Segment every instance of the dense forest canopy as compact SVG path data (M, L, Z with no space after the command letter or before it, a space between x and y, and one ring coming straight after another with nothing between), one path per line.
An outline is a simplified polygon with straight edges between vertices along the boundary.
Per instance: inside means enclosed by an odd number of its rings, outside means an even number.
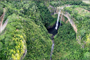
M82 2L82 0L12 0L0 0L0 29L2 29L2 26L6 24L4 23L7 22L8 23L5 28L1 33L0 31L0 60L50 60L52 57L52 60L89 60L90 58L90 25L90 4L85 4L87 3ZM57 7L65 6L69 5L71 6L69 7L65 7L60 11L63 13L68 12L70 15L70 17L74 22L77 27L77 34L73 29L73 28L68 20L64 15L62 19L63 20L59 19L62 21L58 21L63 25L58 28L57 33L54 37L53 34L48 33L48 29L49 29L56 25L57 19ZM53 39L54 41L54 49L51 57L50 57L52 45L53 45ZM4 8L5 10L5 16L3 15L4 13ZM4 18L1 17L3 16ZM61 19L61 16L60 17Z

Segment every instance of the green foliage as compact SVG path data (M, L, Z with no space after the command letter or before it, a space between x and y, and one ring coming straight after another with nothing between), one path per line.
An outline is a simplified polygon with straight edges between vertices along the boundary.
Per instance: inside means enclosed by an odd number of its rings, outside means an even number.
M53 2L53 0L50 2L50 6L51 5L55 7L62 5L68 4L75 5L83 5L83 4L82 0L54 0ZM87 3L87 5L88 5L88 4Z
M50 26L48 25L52 23L51 22L54 20L51 15L48 9L43 2L36 2L36 3L33 1L23 1L22 3L13 1L12 3L6 2L8 3L3 4L5 3L1 3L7 7L8 11L7 13L9 13L5 16L10 15L13 13L19 14L19 15L23 17L27 17L31 19L33 19L33 20L37 25L38 23L36 22L41 21L46 27ZM17 4L16 5L16 3L17 3ZM12 5L13 4L15 5ZM26 6L27 6L27 7L26 8Z
M12 59L10 60L20 60L23 56L24 53L25 55L25 49L27 48L27 54L25 58L25 60L29 60L27 59L34 60L32 59L37 60L37 59L40 60L44 60L44 59L48 60L50 59L51 43L52 45L50 38L50 37L44 25L44 23L47 23L42 21L45 21L41 19L40 12L38 9L38 8L34 2L32 1L23 1L22 3L13 1L14 2L9 3L11 2L1 2L1 4L7 8L7 12L5 17L8 18L8 22L9 21L5 31L4 34L0 35L0 43L1 41L0 46L1 50L0 51L0 59L8 60ZM41 3L40 5L42 6L43 4ZM47 8L46 10L48 10ZM25 42L26 40L26 44ZM27 47L26 46L27 43Z
M84 58L82 59L89 60L90 58L90 52L86 52L84 55Z
M28 31L26 32L25 33L27 37L27 42L26 40L28 47L27 45L28 51L26 52L28 52L25 58L25 60L29 59L31 60L35 59L33 60L40 60L38 59L42 60L46 59L46 60L50 59L50 49L51 45L50 38L47 36L49 36L48 33L45 28L42 24L41 22L39 26L35 24L35 23L30 20L26 20L26 23L24 23L24 27L25 31ZM28 58L28 56L29 56L29 57Z
M3 43L1 42L0 42L0 49L1 51L3 47Z
M83 20L83 17L81 16L77 16L75 15L72 17L76 16L76 18L79 22L79 20Z
M25 49L27 49L27 54L24 60L48 60L50 59L51 43L52 45L51 41L50 36L47 31L45 27L45 26L48 27L49 25L53 25L54 22L52 21L55 21L50 14L49 10L48 9L43 2L39 1L35 2L36 1L24 1L20 2L16 1L10 1L8 2L0 2L0 8L4 7L7 8L7 12L5 16L5 18L8 18L8 24L5 30L1 35L0 33L0 59L3 60L20 60L22 58L25 53ZM90 59L89 56L90 53L89 52L90 49L89 48L90 44L89 43L85 45L86 50L82 50L79 45L75 39L76 37L75 33L72 28L70 24L66 24L68 25L64 25L59 28L58 33L54 38L55 38L55 45L53 57L53 60L66 60L64 59L72 60L89 59ZM83 15L84 14L80 15L76 10L74 10L77 6L76 7L68 8L66 8L66 11L70 13L70 14L78 21L74 23L77 23L78 31L80 34L83 40L86 39L87 42L90 41L89 36L90 38L89 34L85 35L87 34L85 33L89 33L89 30L88 30L90 27L89 25L90 21L89 17L90 18L89 14ZM59 1L54 2L50 2L51 5L55 6L59 6L61 3L61 5L66 4L70 4L79 5L83 2L79 1L71 0L73 1L64 0L60 0L62 1L57 2ZM0 11L0 15L1 15L3 10L1 8ZM84 8L88 9L85 7L84 7ZM83 24L85 25L82 25Z
M0 38L0 40L2 42L2 44L0 43L0 47L2 50L0 52L2 54L2 56L0 56L0 59L7 59L7 60L13 59L13 60L18 59L19 60L21 59L22 56L22 57L25 51L24 50L28 47L26 47L26 43L24 42L26 40L26 37L25 37L24 31L22 30L24 28L22 27L22 21L20 17L14 14L11 16L8 17L9 22L8 23L7 27L6 27L6 30L5 33L1 36L2 38ZM3 56L5 56L4 58ZM3 47L2 46L3 46ZM2 48L3 48L3 49ZM3 52L2 52L3 51Z
M71 13L72 12L72 8L70 9L69 7L65 7L67 8L64 8L64 11Z
M90 4L87 4L83 2L79 5L84 6L90 6Z
M62 5L64 5L64 2L60 1L51 1L50 4L51 5L55 7Z
M38 8L38 9L40 12L40 16L43 24L47 27L51 24L52 21L54 21L54 19L51 15L48 9L45 5L44 3L39 1L40 2L36 2L36 4Z
M64 59L69 59L69 60L89 60L90 58L89 58L90 48L89 47L90 47L90 43L89 42L90 40L89 38L90 37L89 34L90 32L89 29L90 27L89 27L89 23L90 23L89 15L90 14L88 10L84 10L88 8L88 6L76 6L76 7L70 7L65 9L65 11L68 11L72 15L72 18L76 25L78 30L77 36L80 36L80 38L78 40L80 40L81 37L81 41L80 41L81 45L84 45L84 50L83 49L80 49L80 47L76 50L74 48L71 48L75 50L73 51L70 50L71 53L73 54L68 55L66 58L63 57L61 54L61 59L64 60ZM61 35L58 36L65 35L60 33ZM73 40L73 39L69 38L70 40ZM63 33L64 33L64 31L67 32L64 30ZM66 37L63 40L65 40ZM80 7L82 7L81 9ZM85 9L83 9L84 7ZM75 42L73 44L75 44ZM62 52L60 51L60 53ZM63 28L65 28L63 27ZM62 31L62 30L60 29ZM67 39L68 40L68 38ZM85 43L85 42L87 42ZM76 45L77 46L77 44ZM69 11L70 11L70 12ZM68 30L68 29L67 29ZM70 30L71 31L71 30ZM65 34L66 35L66 34ZM69 35L70 36L70 35ZM63 38L63 37L62 37ZM58 39L58 38L57 38ZM74 47L74 46L73 47ZM77 48L77 47L76 47ZM73 52L73 53L72 52ZM75 52L75 53L74 53ZM88 52L88 53L87 53Z
M81 52L83 51L80 47L80 46L76 40L75 34L76 35L73 29L69 23L68 24L64 24L61 26L60 27L58 31L57 37L56 35L54 42L55 40L55 46L53 56L53 58L51 59L56 60L67 60L65 59L70 60L81 60L85 52Z
M3 8L1 4L0 7L0 17L3 13Z

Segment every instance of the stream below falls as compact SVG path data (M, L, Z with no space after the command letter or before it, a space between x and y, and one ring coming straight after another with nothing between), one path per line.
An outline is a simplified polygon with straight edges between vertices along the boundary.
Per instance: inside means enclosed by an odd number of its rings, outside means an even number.
M50 34L52 34L51 38L52 42L51 50L50 59L51 60L52 60L52 56L54 49L54 44L55 46L54 41L54 37L58 32L59 26L61 26L63 25L59 23L61 22L58 22L58 26L57 30L55 29L56 25L55 23L54 26L51 28L47 29Z

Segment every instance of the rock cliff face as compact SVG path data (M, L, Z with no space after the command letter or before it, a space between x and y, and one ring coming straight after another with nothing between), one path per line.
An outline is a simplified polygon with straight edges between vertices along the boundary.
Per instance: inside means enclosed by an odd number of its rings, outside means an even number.
M3 8L3 13L0 17L0 33L2 33L2 32L5 28L8 22L8 19L6 20L4 24L3 23L5 15L5 11L6 13L5 8Z

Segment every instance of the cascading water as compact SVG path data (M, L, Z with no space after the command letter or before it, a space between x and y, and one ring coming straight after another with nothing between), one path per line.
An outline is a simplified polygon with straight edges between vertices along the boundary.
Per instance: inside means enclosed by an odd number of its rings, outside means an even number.
M58 13L57 22L56 23L52 28L48 29L47 29L50 34L52 34L51 38L52 40L52 45L51 49L50 60L52 60L52 56L54 48L54 44L55 46L54 41L54 37L57 33L57 31L60 25L61 26L62 26L61 22L62 18L62 16L60 21L59 23L59 19L61 12L61 10L65 7L70 7L72 5L66 5L61 7L60 6L60 11Z
M52 60L51 56L52 58L52 54L54 49L54 36L53 35L51 36L52 42L53 43L51 49L50 60Z
M59 20L61 10L60 11L58 14L57 22L56 23L52 28L48 29L48 32L53 35L51 37L52 41L52 45L51 49L50 60L52 60L52 56L54 48L54 37L57 33L57 31L59 27L60 26L62 25L60 23Z
M48 29L48 32L53 35L51 37L52 43L51 52L50 56L50 60L52 60L52 56L54 49L54 44L55 46L54 41L54 37L57 33L59 26L63 25L59 23L61 22L58 22L58 25L57 30L55 29L56 23L52 28Z
M58 26L59 19L61 11L61 9L58 14L57 21L55 29L57 30Z

